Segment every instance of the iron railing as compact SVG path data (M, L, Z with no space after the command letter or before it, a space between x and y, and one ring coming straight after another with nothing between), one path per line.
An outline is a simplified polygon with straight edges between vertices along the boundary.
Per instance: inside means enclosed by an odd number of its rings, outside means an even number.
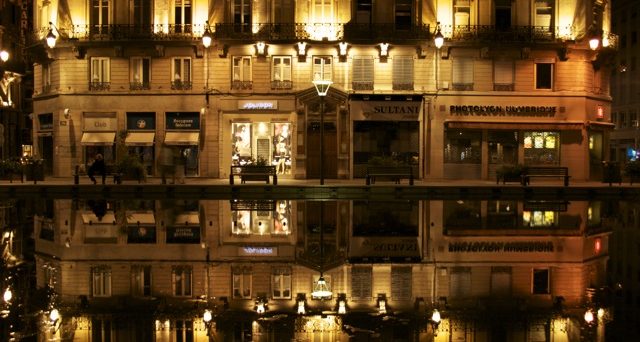
M110 90L110 82L103 82L97 81L93 81L89 83L89 90L94 91L106 91Z
M418 40L432 40L432 35L429 24L415 25L408 27L400 26L393 23L346 23L344 26L344 39L349 42L368 41L379 41L383 39L391 42L395 41Z
M233 80L231 85L231 89L238 90L251 90L253 87L253 82L251 81L245 81Z
M186 81L172 81L171 84L171 89L174 90L191 90L192 88L192 82Z

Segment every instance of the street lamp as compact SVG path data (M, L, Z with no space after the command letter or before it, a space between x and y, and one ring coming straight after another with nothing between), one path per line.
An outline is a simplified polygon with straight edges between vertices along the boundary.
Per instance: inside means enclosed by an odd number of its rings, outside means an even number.
M56 44L56 40L57 38L53 31L54 26L52 22L49 22L49 31L45 38L46 38L46 42L48 47L50 48L54 48Z
M203 320L205 324L207 335L208 336L210 336L210 332L212 321L213 316L211 310L208 309L204 311L203 316Z
M440 22L437 22L437 25L435 34L434 39L434 43L437 49L439 49L443 46L444 42L444 37L442 33L441 32Z
M327 94L332 83L332 81L328 80L314 79L313 83L320 98L320 185L324 185L324 122L325 102L325 98Z
M3 51L0 51L0 59L2 62L6 62L9 58L9 52L5 50L1 50Z
M204 32L202 36L202 41L203 45L205 48L209 48L211 45L212 41L212 37L211 33L209 29L209 23L207 20Z
M432 315L430 319L430 321L433 331L434 336L437 336L437 332L439 325L441 321L441 315L437 309L434 309Z

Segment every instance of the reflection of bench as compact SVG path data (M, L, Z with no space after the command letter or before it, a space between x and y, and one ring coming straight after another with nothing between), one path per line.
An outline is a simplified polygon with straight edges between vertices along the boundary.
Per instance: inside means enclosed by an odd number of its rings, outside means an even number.
M523 169L522 178L522 185L525 186L530 184L530 178L535 177L562 177L564 180L564 185L567 186L569 185L568 167L555 167L547 166L545 167L527 167Z
M266 166L247 165L243 166L231 166L229 178L230 184L234 184L234 176L240 176L241 182L243 184L247 181L265 181L268 185L270 180L269 177L273 177L273 185L277 185L277 181L276 166Z
M115 165L107 164L106 167L105 177L113 176L113 184L122 184L122 173L116 172L116 168ZM82 175L87 175L85 168L81 168L80 165L76 165L74 172L74 184L79 184L79 177ZM103 176L97 173L93 175L97 180Z
M377 177L388 178L392 180L397 184L399 184L401 179L409 179L409 185L414 185L414 180L411 166L367 166L366 185L369 185L375 183Z

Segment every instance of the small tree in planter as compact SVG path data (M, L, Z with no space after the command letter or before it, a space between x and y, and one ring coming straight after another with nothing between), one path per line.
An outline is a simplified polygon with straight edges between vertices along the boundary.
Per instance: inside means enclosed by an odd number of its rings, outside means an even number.
M501 179L504 185L505 182L520 182L524 166L520 164L513 165L503 165L499 167L496 171L496 175L497 177L496 182L499 183Z
M116 141L116 154L115 171L121 174L124 179L132 179L141 182L146 180L146 172L144 166L137 156L129 154L128 148L125 144L125 140L128 132L123 130L118 132L118 135Z
M44 179L44 160L36 156L29 156L21 158L21 162L23 167L23 169L27 181L33 180L35 184L38 180L43 181Z
M19 160L15 159L8 159L4 160L0 160L0 178L7 179L12 182L14 177L22 174L22 165Z

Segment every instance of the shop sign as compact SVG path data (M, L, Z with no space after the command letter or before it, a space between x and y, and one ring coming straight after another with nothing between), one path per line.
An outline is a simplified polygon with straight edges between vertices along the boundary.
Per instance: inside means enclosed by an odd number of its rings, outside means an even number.
M364 116L381 114L407 116L418 116L421 110L421 101L416 101L361 101L361 108Z
M536 241L525 241L521 242L451 242L448 246L448 251L453 253L462 252L486 253L505 252L554 252L554 246L552 242Z
M52 113L48 113L46 114L42 114L38 115L38 119L40 128L40 130L52 130L53 128L53 115Z
M558 109L554 106L505 106L483 105L450 105L450 115L461 116L513 116L536 117L554 117Z
M127 243L156 243L156 228L153 226L129 226L128 234L128 238Z
M167 243L199 243L200 239L200 227L168 227L167 230Z
M166 114L166 129L187 130L199 130L200 126L200 112L170 112Z
M127 130L155 130L155 113L128 113L127 118Z
M277 256L278 254L277 247L259 247L245 246L238 248L238 255L241 256Z
M238 109L241 110L278 110L278 100L238 100Z
M356 238L351 239L353 240L352 247L352 256L363 257L375 257L379 256L390 257L414 257L420 255L420 248L417 238Z
M90 132L93 131L117 131L117 118L106 117L102 118L98 117L97 118L91 117L84 117L84 131Z

